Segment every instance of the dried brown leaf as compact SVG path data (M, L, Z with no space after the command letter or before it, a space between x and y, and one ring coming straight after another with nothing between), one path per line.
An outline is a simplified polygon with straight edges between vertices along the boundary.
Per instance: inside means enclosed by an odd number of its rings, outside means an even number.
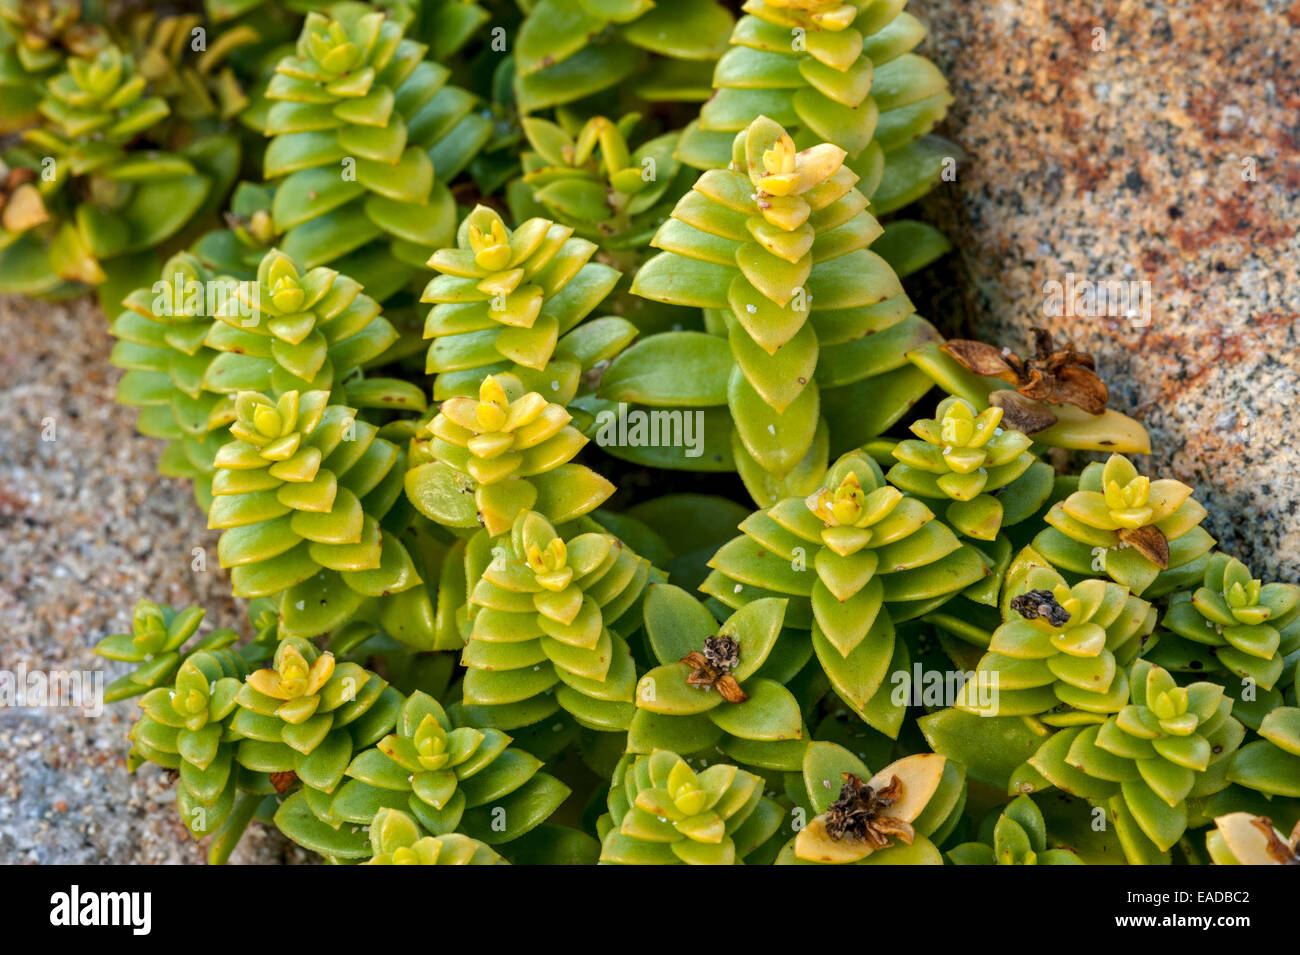
M1016 384L1020 381L1015 368L1007 359L1009 352L979 341L969 340L951 340L941 344L941 349L969 370L978 375L998 378L1011 384Z
M1153 525L1148 525L1137 529L1123 528L1119 530L1118 535L1121 541L1137 550L1140 554L1163 570L1168 568L1170 556L1168 541L1163 532Z
M1048 429L1058 421L1057 416L1042 403L1025 396L1012 389L997 389L989 394L989 404L1003 409L1002 426L1030 435Z

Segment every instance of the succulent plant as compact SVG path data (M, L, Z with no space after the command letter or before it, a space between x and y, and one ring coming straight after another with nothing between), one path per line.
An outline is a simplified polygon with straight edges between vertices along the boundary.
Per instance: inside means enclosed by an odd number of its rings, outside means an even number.
M5 63L0 88L0 133L12 133L39 121L38 105L43 97L43 84L61 68L69 55L90 56L108 40L107 32L99 25L83 21L82 0L3 0L0 4L0 56Z
M168 440L169 444L160 457L159 470L169 476L191 479L195 494L205 511L211 504L212 461L222 442L220 431L231 423L234 404L228 396L204 388L206 373L219 352L205 343L215 321L211 312L234 300L234 283L222 282L197 256L183 252L172 256L163 266L155 285L134 290L123 302L124 307L110 325L116 341L109 361L126 372L117 385L117 401L140 409L136 428L143 434Z
M186 646L186 642L196 634L205 614L203 608L191 607L179 612L168 606L141 599L134 608L131 633L108 635L95 645L95 654L110 660L137 664L132 672L119 677L105 688L104 702L109 703L131 698L172 683L183 662L194 652L219 650L235 642L239 635L226 628L217 629Z
M945 78L931 62L913 51L925 37L926 28L898 2L842 3L837 0L769 0L747 4L730 38L731 46L718 62L713 77L714 94L702 108L698 121L687 128L677 151L680 159L698 168L721 168L727 164L729 139L756 115L768 115L788 128L801 146L824 140L845 149L854 172L864 181L863 191L882 214L918 198L939 182L945 157L956 158L956 148L926 134L943 118L952 99Z
M601 862L616 864L667 864L722 865L738 864L776 831L781 819L781 809L765 796L762 778L731 765L716 764L695 772L683 757L665 749L644 755L623 757L616 769L608 799L609 812L599 823L602 839Z
M974 682L968 682L958 705L971 712L1002 716L1035 715L1049 725L1064 726L1097 723L1122 710L1130 698L1127 669L1156 625L1156 610L1120 585L1107 580L1089 579L1070 586L1052 568L1036 567L1013 583L1008 581L1009 599L1005 622L992 633L987 652L979 662ZM992 686L992 706L980 706L984 683Z
M1035 538L1033 547L1058 568L1068 573L1086 575L1103 572L1135 593L1152 597L1161 596L1201 578L1205 569L1205 557L1215 541L1199 524L1207 512L1192 496L1192 488L1170 478L1153 481L1139 473L1124 455L1112 454L1104 465L1093 462L1082 471L1077 491L1051 507L1044 520L1050 525Z
M173 6L0 0L0 289L64 297L96 284L112 315L120 402L139 409L138 430L167 442L158 469L193 483L236 597L250 598L246 641L228 628L199 633L203 611L139 602L128 634L96 635L99 656L122 663L104 699L140 698L126 762L175 772L181 819L220 864L256 819L333 864L862 864L1293 863L1300 804L1300 585L1262 582L1214 544L1188 486L1142 476L1124 455L1151 452L1147 430L1116 409L1093 356L1036 328L1029 352L942 335L915 311L900 281L950 247L933 227L889 215L934 187L957 150L929 133L951 102L943 76L915 51L926 31L899 0L750 0L739 22L716 0L523 0L516 8L464 0L216 0ZM1073 474L1070 456L1045 448L1109 453ZM908 414L935 387L936 409Z
M237 706L229 726L241 738L235 755L240 764L251 771L289 776L282 784L286 789L299 780L306 789L299 793L318 815L331 822L329 797L340 785L354 754L379 741L393 728L402 704L401 695L377 675L352 662L337 662L333 655L300 638L286 637L278 643L272 666L248 673L233 698Z
M294 589L305 584L312 598L333 601L329 613L349 616L368 598L399 594L422 582L400 537L379 525L400 496L404 473L404 450L380 436L376 427L357 419L355 409L330 404L327 391L286 391L275 401L257 392L240 392L235 401L235 420L230 429L234 440L222 446L215 459L209 526L223 531L218 550L221 566L230 567L234 593L243 597L275 596L287 591L288 606L307 597Z
M590 241L573 237L573 229L542 218L531 218L512 231L493 209L479 205L463 220L457 234L457 246L436 251L428 264L440 273L425 289L422 301L434 303L424 328L424 336L431 339L425 371L439 374L434 397L442 398L461 393L467 384L477 385L486 373L511 372L522 377L547 375L561 337L572 330L595 309L618 280L619 274L608 266L589 261L597 249Z
M523 155L523 176L512 184L510 199L517 218L522 210L540 207L545 213L606 250L636 249L647 244L660 222L668 216L677 200L689 189L695 175L671 155L677 138L672 132L652 138L633 150L628 140L642 117L630 113L617 123L603 116L592 117L580 126L565 112L558 123L536 117L525 117L521 124L533 151Z
M531 754L509 746L510 737L496 729L455 724L437 701L418 690L405 701L393 732L357 755L346 769L347 779L329 804L332 815L347 822L366 823L379 812L393 809L409 812L425 831L435 836L460 833L493 846L515 840L543 822L570 793L569 788L542 770L542 762Z
M959 865L1079 865L1083 862L1074 852L1063 848L1047 848L1047 833L1043 814L1029 796L1022 795L1011 801L993 821L991 833L983 841L962 843L947 853L953 863Z
M398 336L374 299L362 293L359 282L322 265L304 271L288 256L274 248L262 258L254 280L233 283L234 301L214 315L219 321L209 332L205 343L223 353L210 364L203 378L206 389L227 395L241 390L278 391L317 389L328 390L359 368L379 358ZM405 400L424 410L423 394L407 385Z
M557 524L589 513L607 498L614 487L587 467L569 462L588 440L569 423L573 417L562 407L535 391L526 391L519 377L506 373L484 377L477 399L463 395L447 399L413 447L406 483L407 497L425 516L448 527L484 527L493 538L511 528L520 513L534 508Z
M450 70L425 58L426 46L403 37L404 25L363 3L344 3L330 7L330 15L308 13L293 54L280 60L265 94L270 103L264 114L264 132L271 137L263 163L264 178L278 182L271 212L285 252L306 269L337 262L380 302L405 285L436 249L449 243L455 230L455 204L447 185L491 135L488 121L474 112L474 97L447 82Z
M1203 673L1223 670L1264 691L1273 691L1283 674L1286 659L1300 649L1300 586L1284 583L1264 583L1253 577L1242 561L1217 552L1210 556L1199 588L1174 594L1160 625L1177 637L1168 638L1159 659L1175 670ZM1265 698L1273 707L1282 701L1279 693L1264 693ZM1258 717L1245 721L1257 727Z
M479 841L458 833L435 836L423 834L411 817L398 810L384 809L376 813L369 832L373 854L366 864L375 865L499 865L508 863L489 846Z
M44 83L45 94L38 107L42 122L22 132L22 143L8 152L8 165L32 171L40 203L24 202L22 215L9 214L0 234L2 289L43 295L58 290L64 282L96 287L113 278L112 289L122 295L132 287L144 261L145 276L155 269L151 248L176 235L220 187L196 160L206 145L198 142L180 152L132 151L131 143L169 116L167 101L150 93L132 58L108 42L81 56L68 57L65 70Z
M238 736L229 726L246 668L241 656L227 648L191 652L177 670L172 685L157 685L138 700L143 714L131 728L132 749L127 764L133 768L146 760L179 772L177 804L179 814L195 838L211 834L224 823L236 804L238 775L234 760Z
M532 112L585 98L627 83L642 100L705 100L709 94L708 72L714 59L724 51L733 21L725 6L715 0L537 0L521 5L527 14L520 28L514 52L515 96L521 111Z
M1028 762L1043 778L1063 790L1108 807L1126 856L1132 862L1157 859L1180 840L1188 825L1188 798L1210 796L1229 785L1227 773L1244 735L1244 727L1231 716L1232 704L1219 685L1203 681L1180 687L1168 672L1140 658L1133 664L1129 677L1131 703L1102 723L1061 729L1049 737Z
M1025 477L1027 501L1016 500L1015 518L1028 518L1046 499L1052 488L1050 469L1027 452L1033 441L1020 431L1001 428L1003 409L993 406L977 413L971 403L952 395L940 403L934 418L918 419L908 427L919 438L900 441L891 452L898 462L890 468L886 478L894 485L924 500L949 500L943 513L945 521L958 532L983 541L995 539L1007 516L1000 492L1006 491L1014 498L1019 498L1012 486Z
M626 730L632 717L636 668L626 639L639 625L636 612L652 567L617 538L590 524L583 532L561 537L551 523L537 511L523 511L515 518L510 535L490 545L483 535L475 539L475 552L491 547L490 561L475 574L468 566L476 554L467 554L468 604L468 637L461 660L467 668L463 689L465 703L491 716L494 724L507 729L533 724L563 707L581 724L596 730Z
M909 668L896 654L895 623L919 616L988 574L982 558L963 543L919 501L886 484L878 464L858 451L842 457L826 474L824 486L806 498L786 498L768 509L756 512L740 524L741 535L722 546L708 563L713 571L700 588L728 606L739 607L769 595L789 598L786 626L811 630L812 648L838 695L870 724L891 734L896 733L903 712L889 702L892 688L885 683L888 673Z
M639 269L632 286L633 293L653 300L714 310L716 332L727 334L730 355L714 337L696 332L666 333L657 352L649 339L614 363L602 396L657 405L727 403L735 428L731 443L735 464L755 500L765 506L786 495L810 492L824 473L827 455L867 441L893 422L930 386L927 377L907 362L906 351L939 336L912 308L894 272L884 260L866 248L882 231L854 185L858 176L843 166L844 149L824 142L800 151L780 124L761 115L735 137L731 167L704 173L651 243L662 251ZM675 362L684 350L708 355L715 380L682 380L681 376L661 375L666 387L652 390L643 383L658 384L645 366L657 361ZM852 396L873 394L870 413ZM628 377L640 390L610 387ZM828 441L827 422L837 441Z

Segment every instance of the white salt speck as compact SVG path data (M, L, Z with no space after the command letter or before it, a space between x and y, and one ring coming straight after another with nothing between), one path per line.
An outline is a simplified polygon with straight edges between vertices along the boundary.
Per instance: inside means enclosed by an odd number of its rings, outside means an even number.
M742 585L738 584L734 588L734 593L741 593L743 589Z
M302 612L305 608L305 601L300 600L295 605L296 609Z
M775 430L774 425L769 424L767 428L770 434L775 435Z
M755 314L757 310L755 305L751 304L746 304L746 311L750 314Z
M551 381L551 389L554 391L559 391L560 386L558 381Z

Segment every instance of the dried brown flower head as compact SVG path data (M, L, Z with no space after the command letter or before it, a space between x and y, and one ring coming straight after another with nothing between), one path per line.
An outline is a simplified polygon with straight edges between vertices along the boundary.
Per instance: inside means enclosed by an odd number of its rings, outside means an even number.
M1259 816L1251 820L1252 824L1264 834L1268 842L1265 852L1280 865L1300 865L1300 820L1292 830L1289 844L1280 838L1271 821L1268 817Z
M877 792L853 773L843 773L844 782L838 798L827 810L825 821L826 832L832 839L865 842L875 849L883 849L892 844L890 840L893 836L910 846L914 839L914 829L908 822L886 815L886 810L898 801L902 791L902 781L896 776L892 776L889 785Z
M1105 411L1108 399L1108 389L1095 372L1095 361L1090 354L1076 350L1068 342L1058 349L1054 344L1051 333L1047 329L1034 328L1035 350L1033 357L1024 359L1007 349L972 340L953 340L942 344L942 349L966 368L981 376L994 377L1013 385L1017 393L1032 400L1054 404L1073 404L1090 414L1099 415Z
M1010 602L1010 609L1018 613L1027 620L1042 618L1047 620L1053 626L1062 626L1070 620L1070 614L1059 604L1051 591L1038 589L1029 591L1024 594L1013 597Z
M726 635L708 636L704 642L703 653L708 662L713 666L720 669L730 670L735 668L739 661L739 644L734 638Z
M744 702L748 697L730 672L739 662L739 644L732 636L718 635L705 638L703 652L693 651L680 660L693 668L687 679L687 684L710 688L715 688L726 701L734 703Z

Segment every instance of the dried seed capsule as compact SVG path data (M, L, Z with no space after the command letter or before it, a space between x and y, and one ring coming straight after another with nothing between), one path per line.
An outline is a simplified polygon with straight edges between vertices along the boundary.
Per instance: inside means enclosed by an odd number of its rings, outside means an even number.
M832 742L811 743L802 763L802 793L794 788L800 809L813 815L777 855L776 864L855 864L883 852L874 862L881 864L943 864L935 844L957 821L956 807L963 801L965 779L961 768L938 754L924 753L896 760L872 775L855 755Z
M1130 698L1126 667L1137 655L1156 624L1156 611L1151 605L1111 581L1088 579L1071 586L1051 568L1034 567L1026 574L1008 580L1010 612L991 637L989 647L956 703L959 708L984 715L1036 715L1050 726L1094 723L1120 710ZM1027 606L1021 597L1032 598Z

